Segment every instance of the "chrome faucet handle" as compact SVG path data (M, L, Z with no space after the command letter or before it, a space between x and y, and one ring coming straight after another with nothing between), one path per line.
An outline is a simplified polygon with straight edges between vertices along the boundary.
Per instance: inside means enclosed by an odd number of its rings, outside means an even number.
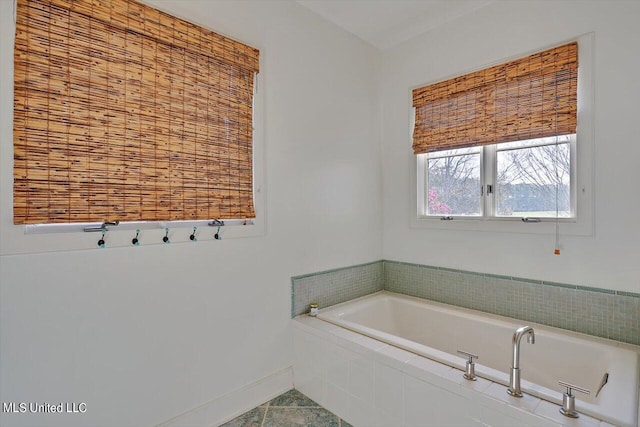
M466 363L465 372L463 375L464 378L471 381L476 381L477 377L475 374L475 364L473 361L474 358L478 359L479 357L478 355L461 350L458 349L457 352L464 355L468 357L468 359Z
M572 384L564 382L565 381L559 381L558 384L562 386L567 388L567 394L571 395L571 390L575 390L588 395L590 394L590 390L582 388Z
M568 417L573 418L579 418L579 413L575 409L575 397L572 393L572 389L588 395L591 394L589 390L585 389L563 381L559 381L558 384L564 387L566 387L566 391L563 395L563 404L559 411L562 414Z
M479 357L478 355L458 349L457 352L466 356L469 358L469 362L472 363L473 363L473 358L474 358L478 359Z

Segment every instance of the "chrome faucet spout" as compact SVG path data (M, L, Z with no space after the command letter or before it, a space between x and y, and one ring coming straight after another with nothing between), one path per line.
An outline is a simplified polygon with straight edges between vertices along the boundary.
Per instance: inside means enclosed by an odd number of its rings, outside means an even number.
M510 372L510 381L507 393L515 397L522 397L520 378L520 343L523 336L527 334L527 342L531 344L535 344L535 333L533 328L529 326L524 326L517 329L513 335L512 342L512 362Z

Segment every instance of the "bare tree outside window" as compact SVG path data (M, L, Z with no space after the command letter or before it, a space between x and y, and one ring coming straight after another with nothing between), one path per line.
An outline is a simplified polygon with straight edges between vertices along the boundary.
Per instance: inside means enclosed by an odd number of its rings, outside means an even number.
M502 149L499 144L497 155L496 200L496 212L497 216L540 217L556 217L556 211L559 217L571 217L570 184L570 148L568 136L556 145L554 138L546 138L547 144L528 147Z
M446 215L477 216L481 214L480 156L477 152L473 154L448 156L428 160L428 195L427 206L429 215Z

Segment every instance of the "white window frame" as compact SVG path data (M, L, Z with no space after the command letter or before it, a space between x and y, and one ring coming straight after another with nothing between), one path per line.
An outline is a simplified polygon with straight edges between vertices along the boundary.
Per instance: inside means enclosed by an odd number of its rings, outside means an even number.
M589 33L565 42L577 41L579 46L578 93L578 123L576 137L571 144L571 199L573 218L559 218L560 232L567 235L593 235L594 209L594 165L593 94L593 57L594 33ZM441 221L441 216L425 215L426 164L425 155L414 155L411 151L409 165L410 187L412 192L410 214L410 227L420 229L458 230L544 234L555 234L556 218L540 218L540 222L525 222L519 217L505 217L493 216L495 197L483 197L483 216L453 216L452 220ZM495 145L483 147L481 158L481 181L485 184L494 184L490 181L495 176L496 154ZM415 117L415 109L410 107L410 140L413 132ZM506 61L528 55L524 53L506 59ZM412 87L407 95L411 100ZM448 77L437 78L438 82ZM428 83L415 86L424 87ZM502 60L495 64L506 62Z
M560 217L557 221L566 222L576 222L578 215L578 211L576 195L576 173L577 169L576 167L577 161L576 157L577 137L573 133L569 138L569 143L570 169L569 173L570 177L570 208L572 215L569 217ZM493 182L487 184L493 185L494 190L492 194L487 197L490 202L488 214L492 219L519 220L523 218L516 216L510 217L497 215L497 201L495 196L497 189L497 184L495 180L497 176L497 168L498 164L497 159L500 144L493 144L485 147L489 154L490 162L487 167L491 169L491 173L493 178ZM537 218L541 221L556 221L556 217L537 217L533 216L532 218ZM542 144L528 146L527 148L532 148L536 146L551 146L555 143Z
M101 224L97 223L25 225L13 225L13 154L13 139L11 133L13 126L13 84L0 84L0 152L9 154L0 156L0 171L4 179L0 180L0 206L7 207L0 210L0 255L10 255L91 249L98 250L96 243L100 234L81 231L85 226ZM267 214L266 210L264 130L264 89L263 76L267 68L261 61L260 68L261 72L255 75L253 107L253 177L255 218L247 222L231 220L221 230L222 240L250 237L259 238L266 235ZM191 243L189 236L194 226L198 227L197 236L199 242L221 243L212 238L218 227L208 227L207 221L123 222L118 227L110 227L106 248L131 247L131 241L135 234L135 229L141 229L140 247L152 245L162 245L166 227L170 228L171 243ZM0 13L0 23L9 25L0 25L0 34L3 40L0 44L0 75L13 77L13 50L15 34L15 2L0 2L0 11L9 13ZM258 43L253 43L257 48L261 48Z
M453 157L458 154L444 155L439 155L440 152L434 152L417 155L418 193L418 202L420 209L418 216L422 219L445 219L468 220L478 219L487 220L497 220L522 221L522 216L502 216L497 214L497 200L495 196L497 189L497 156L499 151L515 150L519 148L499 149L500 144L491 144L480 147L475 147L480 160L480 187L477 195L480 199L480 215L456 215L428 214L427 193L429 185L428 161L437 158ZM563 222L575 222L577 217L576 190L576 139L575 134L569 137L570 172L570 208L572 215L568 217L561 217L557 220ZM532 216L530 219L542 221L556 221L556 217L538 217ZM553 146L554 143L541 143L526 146L520 149L533 148L539 146ZM490 185L492 190L488 191Z
M419 208L418 215L420 219L433 219L454 218L464 220L480 219L485 217L487 213L485 201L486 197L482 197L480 206L481 212L480 216L448 215L429 215L427 203L427 189L429 188L428 169L428 162L430 159L451 157L453 156L439 156L436 152L422 154L416 155L418 179L418 204ZM485 161L486 155L486 151L481 147L477 147L480 163L480 177L481 187L484 187L486 177L492 175L486 173ZM481 189L479 187L477 196L481 197L480 193Z

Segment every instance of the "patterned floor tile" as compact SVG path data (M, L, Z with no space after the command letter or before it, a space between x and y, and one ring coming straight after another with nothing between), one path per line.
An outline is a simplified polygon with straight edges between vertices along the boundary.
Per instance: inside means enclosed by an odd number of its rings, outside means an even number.
M221 427L354 427L322 407L317 403L295 389L293 389L220 426Z
M340 423L339 418L330 412L323 408L284 408L270 407L264 420L263 427L340 427Z
M260 406L222 425L221 427L261 427L263 422L264 417L267 406Z
M293 389L275 398L269 402L271 407L320 407L320 405L303 394L297 390Z

